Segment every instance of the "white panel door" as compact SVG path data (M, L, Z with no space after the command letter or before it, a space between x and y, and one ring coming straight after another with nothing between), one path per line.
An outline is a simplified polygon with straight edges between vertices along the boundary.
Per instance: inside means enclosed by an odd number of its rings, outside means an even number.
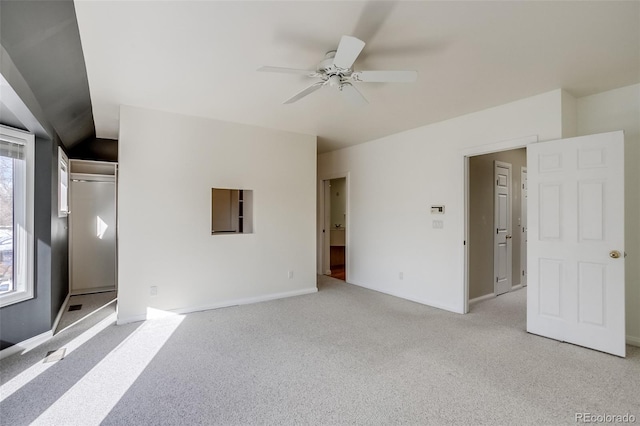
M624 137L622 131L603 134L532 144L527 147L528 195L528 261L527 328L529 332L625 357L625 316L624 201Z
M323 270L325 275L331 275L330 262L330 241L331 219L331 211L330 180L323 180L323 209L324 207L323 216L323 249L322 247Z
M512 287L512 226L511 189L511 179L512 165L504 162L494 161L494 180L495 184L494 197L494 226L496 230L494 237L494 293L496 296L510 291Z
M70 272L71 294L78 294L115 289L116 277L116 234L115 181L98 181L72 180L70 194L70 264L71 268Z
M527 167L521 167L521 232L520 271L521 286L527 286Z

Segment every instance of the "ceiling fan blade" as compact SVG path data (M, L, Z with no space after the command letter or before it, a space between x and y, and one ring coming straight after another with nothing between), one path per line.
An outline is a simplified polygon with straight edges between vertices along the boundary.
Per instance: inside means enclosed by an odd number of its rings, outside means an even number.
M363 40L371 41L378 32L393 10L397 6L397 1L389 1L369 0L364 4L358 21L353 33L353 35Z
M257 71L262 72L267 72L284 73L291 74L306 75L311 77L315 77L318 73L314 70L306 70L290 68L283 67L263 66L259 68L258 67Z
M321 88L327 82L323 81L320 81L315 83L301 91L285 101L283 104L288 104L293 103L310 94Z
M351 103L357 106L363 106L369 103L360 92L359 90L349 83L343 83L339 89L343 97L347 99Z
M334 65L339 68L344 69L350 69L365 45L365 42L354 37L348 36L342 36L334 58Z
M418 75L417 71L359 71L353 73L352 77L355 81L364 82L383 82L406 83L416 82Z

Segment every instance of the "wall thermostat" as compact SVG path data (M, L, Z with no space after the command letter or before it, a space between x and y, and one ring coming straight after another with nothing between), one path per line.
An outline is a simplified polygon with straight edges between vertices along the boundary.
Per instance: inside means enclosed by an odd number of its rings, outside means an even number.
M444 214L445 210L445 206L443 205L432 205L431 208L431 214Z

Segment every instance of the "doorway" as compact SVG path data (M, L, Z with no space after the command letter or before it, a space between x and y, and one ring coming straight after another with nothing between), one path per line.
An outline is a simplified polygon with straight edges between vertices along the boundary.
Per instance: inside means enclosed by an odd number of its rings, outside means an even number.
M468 254L469 270L474 272L468 276L468 300L471 304L519 289L525 285L526 255L523 251L522 238L526 231L525 220L522 209L522 169L526 167L526 148L514 149L469 157L468 178Z
M624 133L617 131L537 143L537 137L508 141L476 148L463 153L465 178L464 313L469 312L469 304L496 295L488 294L474 298L472 281L477 272L472 263L472 224L479 217L471 211L472 184L476 178L471 175L473 157L525 146L529 157L527 169L521 169L520 176L526 176L519 193L526 198L525 206L527 213L525 225L519 229L526 239L527 266L519 272L526 278L520 282L527 284L526 301L526 332L624 357L625 353L624 206Z
M116 291L116 285L116 176L117 164L80 160L71 160L70 208L69 217L70 239L69 247L70 291L71 296L94 293Z
M323 274L327 275L346 282L347 274L347 202L348 198L347 177L338 177L332 179L322 180L323 192L323 226L323 263Z

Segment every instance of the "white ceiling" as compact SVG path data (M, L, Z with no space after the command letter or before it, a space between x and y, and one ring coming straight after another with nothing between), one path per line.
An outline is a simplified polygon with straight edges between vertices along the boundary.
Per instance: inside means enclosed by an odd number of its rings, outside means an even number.
M562 87L578 97L640 82L640 2L456 2L402 1L395 3L348 1L256 1L182 1L76 1L76 10L88 75L97 135L101 138L117 138L119 106L123 104L317 135L320 152L330 151ZM370 104L361 108L353 107L328 87L288 106L281 102L315 81L302 76L255 72L260 65L314 69L327 51L336 48L341 35L355 35L368 42L354 69L406 69L420 72L417 84L358 84Z

